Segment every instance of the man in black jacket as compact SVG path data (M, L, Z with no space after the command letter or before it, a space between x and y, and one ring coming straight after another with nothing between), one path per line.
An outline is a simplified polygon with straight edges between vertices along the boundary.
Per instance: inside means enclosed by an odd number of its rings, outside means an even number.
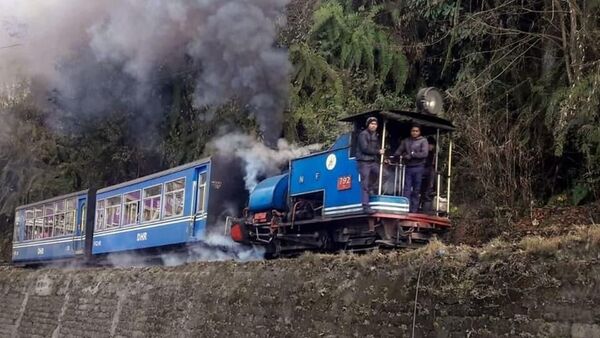
M403 197L404 196L410 199L409 212L414 213L418 211L419 203L419 198L426 160L428 156L429 146L427 141L421 134L421 128L418 124L411 127L411 136L403 141L395 152L394 156L401 156L404 161L405 168L405 176Z
M364 212L368 214L372 214L376 212L369 207L369 191L373 189L379 175L379 167L378 158L385 152L380 147L379 135L377 134L378 120L374 117L369 117L366 122L367 128L360 133L358 137L358 145L356 155L361 183L361 201Z

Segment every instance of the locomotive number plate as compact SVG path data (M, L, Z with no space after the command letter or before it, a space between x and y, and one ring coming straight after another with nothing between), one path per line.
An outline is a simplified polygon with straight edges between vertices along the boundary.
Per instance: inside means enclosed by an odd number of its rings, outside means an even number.
M351 181L351 176L342 176L338 178L337 185L337 190L346 190L351 189L352 183L351 185L352 179Z

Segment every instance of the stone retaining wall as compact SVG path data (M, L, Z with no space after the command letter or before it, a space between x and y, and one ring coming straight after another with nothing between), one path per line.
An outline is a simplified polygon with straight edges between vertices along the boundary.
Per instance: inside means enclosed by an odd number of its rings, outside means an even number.
M296 259L242 263L228 262L202 262L178 267L57 269L37 269L0 268L0 337L192 337L411 337L416 283L419 287L415 332L417 337L600 337L600 244L578 237L563 241L549 248L521 244L490 246L479 250L463 247L446 247L437 243L419 251L385 254L323 256L309 255Z

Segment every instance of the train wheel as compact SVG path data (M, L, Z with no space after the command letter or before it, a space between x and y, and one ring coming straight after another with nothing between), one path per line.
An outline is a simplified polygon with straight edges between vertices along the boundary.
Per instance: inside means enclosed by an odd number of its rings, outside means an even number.
M267 247L266 245L265 259L276 259L281 257L281 244L279 240L275 239L273 239L273 240Z
M332 236L329 231L320 231L319 234L319 241L321 245L320 249L325 252L329 252L333 250L334 249L334 245L333 241Z

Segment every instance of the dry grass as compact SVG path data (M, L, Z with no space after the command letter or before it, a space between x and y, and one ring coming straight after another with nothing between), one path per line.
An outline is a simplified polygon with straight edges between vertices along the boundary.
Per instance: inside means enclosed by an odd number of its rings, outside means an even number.
M423 263L439 264L442 260L446 266L465 265L474 258L484 262L505 259L515 254L523 253L535 256L548 257L553 257L560 253L561 257L566 256L571 256L600 251L600 225L573 226L567 234L551 237L545 237L538 235L526 237L517 242L512 242L497 238L478 248L465 245L455 246L446 244L440 241L434 240L427 245L416 250L402 250L381 252L377 250L367 254L357 254L345 253L332 255L326 254L304 253L299 260L317 265L325 261L332 261L338 264L345 264L352 262L361 266L376 266L380 264L400 264L408 266L419 266Z
M546 238L539 236L532 236L530 237L525 237L519 242L518 246L527 253L548 256L554 255L558 251L560 247L561 241L561 237Z
M600 246L600 225L595 225L587 228L587 231L586 236L589 244L593 246Z
M499 238L495 238L482 247L478 252L479 259L483 261L489 261L505 255L512 249L511 244Z
M591 226L579 226L573 227L571 231L567 234L553 237L531 236L523 238L516 246L527 253L536 255L549 256L553 256L565 248L571 248L576 250L574 251L600 249L600 226L593 225Z

